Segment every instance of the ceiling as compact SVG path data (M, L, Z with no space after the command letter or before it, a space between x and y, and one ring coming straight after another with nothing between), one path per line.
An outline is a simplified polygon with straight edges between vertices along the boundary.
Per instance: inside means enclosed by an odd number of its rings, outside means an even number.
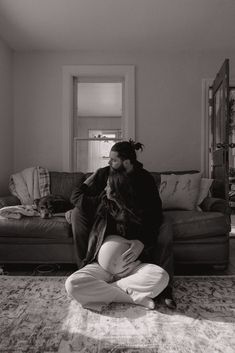
M231 50L231 46L235 47L235 0L0 0L0 35L9 45L13 49L18 51L41 50L50 51L73 50L106 50L129 51L188 50L194 51L215 50Z

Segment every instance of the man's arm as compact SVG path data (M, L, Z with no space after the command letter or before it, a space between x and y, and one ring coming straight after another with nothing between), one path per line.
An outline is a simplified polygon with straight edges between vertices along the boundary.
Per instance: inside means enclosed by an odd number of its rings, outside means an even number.
M106 168L101 168L99 169L94 173L89 176L80 187L77 187L74 189L70 198L70 202L76 207L79 203L81 194L83 194L85 190L86 191L86 195L89 196L93 196L95 197L100 195L100 194L104 189L106 185L109 171L109 167L104 167Z

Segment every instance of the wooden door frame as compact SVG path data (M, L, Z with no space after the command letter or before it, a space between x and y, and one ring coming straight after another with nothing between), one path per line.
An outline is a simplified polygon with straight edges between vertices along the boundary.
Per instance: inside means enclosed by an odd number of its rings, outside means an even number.
M209 161L210 163L209 156L209 142L210 144L209 137L209 121L208 119L209 115L209 111L208 92L210 87L212 86L214 79L208 78L206 79L202 79L202 96L201 103L202 101L201 110L201 172L203 176L203 177L210 178ZM235 79L233 78L231 79L230 80L230 86L235 86Z

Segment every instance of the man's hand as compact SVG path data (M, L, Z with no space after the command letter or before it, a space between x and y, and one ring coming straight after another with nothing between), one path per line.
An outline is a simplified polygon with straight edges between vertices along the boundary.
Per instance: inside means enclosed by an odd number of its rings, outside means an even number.
M66 221L70 224L72 224L71 216L73 209L70 210L65 213L65 215Z
M92 185L92 184L94 180L95 176L97 173L99 169L97 170L88 177L84 182L88 186Z
M127 265L135 261L139 256L143 250L144 248L144 244L140 241L136 239L134 240L127 240L127 241L130 245L130 247L121 255L123 262L125 262Z
M125 269L121 272L117 274L116 273L114 277L115 279L116 280L117 280L125 277L132 273L135 268L142 262L138 260L136 261L135 261L125 266Z

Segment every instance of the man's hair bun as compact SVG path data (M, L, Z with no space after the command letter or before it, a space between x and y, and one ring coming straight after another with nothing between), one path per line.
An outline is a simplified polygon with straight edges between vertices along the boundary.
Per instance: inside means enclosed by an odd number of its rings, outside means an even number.
M133 139L129 139L129 142L134 150L139 150L143 151L144 144L143 146L143 144L139 142L135 142Z

